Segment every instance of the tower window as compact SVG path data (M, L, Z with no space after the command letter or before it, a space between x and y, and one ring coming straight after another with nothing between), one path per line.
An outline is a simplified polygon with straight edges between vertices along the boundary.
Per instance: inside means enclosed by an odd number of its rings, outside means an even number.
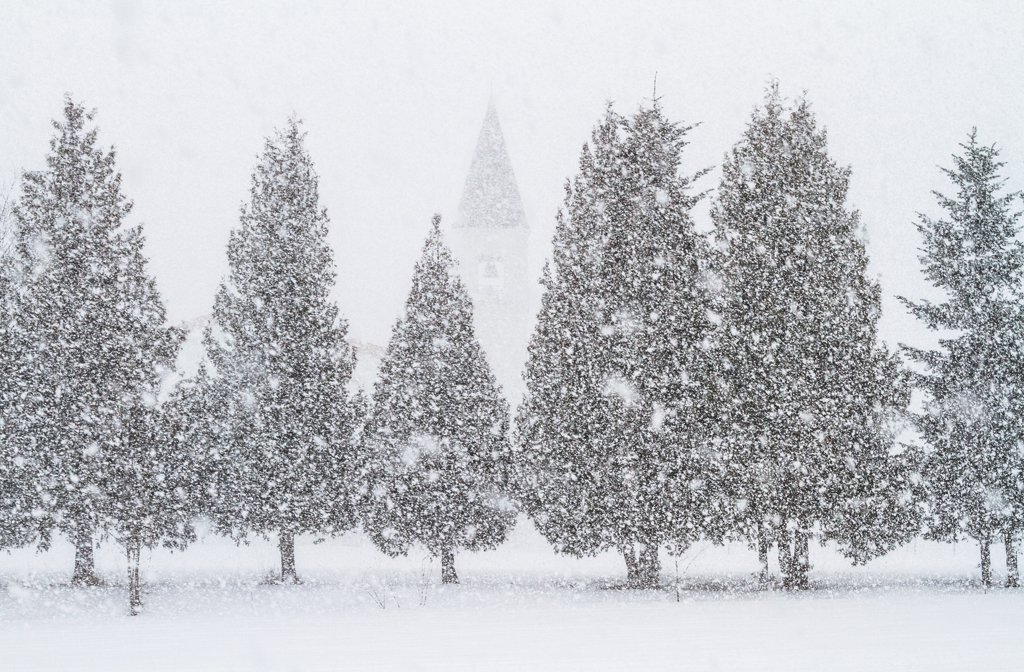
M479 293L480 297L483 302L500 302L502 298L504 268L502 262L492 258L480 260L478 268L478 279Z

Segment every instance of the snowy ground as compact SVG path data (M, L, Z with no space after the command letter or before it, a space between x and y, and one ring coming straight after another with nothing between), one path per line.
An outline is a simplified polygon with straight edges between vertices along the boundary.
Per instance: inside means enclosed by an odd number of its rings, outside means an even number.
M624 565L614 554L580 560L555 556L529 523L521 523L510 542L495 552L459 555L460 586L441 587L438 565L418 553L394 561L376 552L362 536L353 535L315 545L304 538L297 543L297 561L304 584L286 587L265 581L279 565L274 544L261 541L243 547L209 536L184 553L155 552L144 558L146 611L139 617L127 617L122 558L114 546L104 545L96 559L108 586L83 589L67 587L74 550L63 542L45 555L26 550L0 555L0 670L497 670L914 670L1021 669L1024 664L1024 591L979 588L976 547L918 542L863 568L852 568L828 549L812 548L814 589L804 594L756 591L751 578L757 558L742 546L695 548L679 561L664 557L662 591L623 591ZM996 569L1003 568L1002 548L993 549Z

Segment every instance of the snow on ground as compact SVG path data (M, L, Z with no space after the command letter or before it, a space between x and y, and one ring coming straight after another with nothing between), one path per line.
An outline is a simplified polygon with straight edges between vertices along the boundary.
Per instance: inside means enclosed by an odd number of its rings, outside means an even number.
M663 556L662 591L624 591L624 562L613 553L580 560L556 556L528 522L521 521L509 542L497 551L457 556L461 586L441 587L438 563L415 551L405 558L389 559L376 551L357 533L319 544L300 538L296 551L302 585L280 586L267 581L280 564L274 543L259 540L242 547L209 534L183 554L159 550L144 558L145 613L127 617L123 559L117 548L105 543L96 557L107 586L72 590L68 585L74 550L63 541L43 555L27 549L0 555L0 670L620 670L910 670L1021 669L1024 659L1024 592L978 586L977 547L917 542L859 569L826 549L812 548L814 589L804 594L757 591L751 577L757 566L755 554L740 545L694 548L679 561ZM995 568L1003 569L1002 548L994 547Z

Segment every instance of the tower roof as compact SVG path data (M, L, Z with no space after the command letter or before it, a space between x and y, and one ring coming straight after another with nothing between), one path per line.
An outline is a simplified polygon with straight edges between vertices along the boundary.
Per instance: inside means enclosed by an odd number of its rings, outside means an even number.
M455 227L482 227L505 228L526 227L525 213L503 137L493 99L489 105L480 133L458 210Z

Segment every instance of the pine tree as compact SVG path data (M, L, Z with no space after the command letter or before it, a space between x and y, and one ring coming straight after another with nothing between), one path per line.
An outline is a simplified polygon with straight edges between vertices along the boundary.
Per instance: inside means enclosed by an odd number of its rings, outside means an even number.
M560 552L580 556L614 548L624 555L630 587L654 587L658 582L660 546L680 552L699 537L722 538L721 465L713 442L719 404L713 354L716 340L714 303L705 270L710 254L706 240L695 231L689 211L700 197L688 194L693 178L677 175L687 127L667 121L657 102L628 119L609 110L581 155L580 171L568 191L556 227L553 264L545 269L543 302L526 369L527 393L517 417L519 477L527 509L542 533Z
M16 374L21 392L14 431L20 477L35 486L33 515L42 546L48 545L53 528L69 536L76 545L74 583L94 582L93 547L95 534L109 532L126 518L116 512L124 494L117 474L124 470L124 450L134 443L131 427L137 409L154 399L162 373L172 368L183 333L164 326L165 313L153 279L147 273L142 227L124 225L133 205L120 193L120 174L115 171L115 154L96 147L97 130L84 131L93 115L67 98L64 122L56 122L46 171L24 173L21 199L14 211L16 223L16 268L19 286L15 295L13 326L21 346Z
M905 540L915 529L914 509L907 501L913 485L907 457L894 455L894 424L909 398L896 361L877 340L877 323L880 316L880 287L867 276L867 256L858 214L845 208L850 172L828 157L825 131L819 131L807 100L785 109L775 83L768 91L763 109L756 110L743 137L724 161L722 182L711 212L722 262L724 351L730 402L724 452L729 455L729 485L735 506L734 532L758 548L763 580L767 580L768 547L777 544L786 587L807 587L809 536L818 528L821 542L833 540L856 562L864 562Z
M1000 194L1003 183L997 149L978 145L976 131L972 131L962 156L954 156L955 169L942 169L958 190L953 198L934 192L948 219L933 219L922 214L917 226L924 240L920 261L926 278L947 295L941 303L903 301L912 313L932 330L950 330L955 335L940 339L940 350L926 350L904 346L904 351L924 369L914 380L928 395L924 410L913 418L929 450L924 452L924 475L931 508L926 521L928 537L954 541L967 535L980 543L983 584L991 585L989 545L1001 536L1007 548L1007 585L1017 586L1016 543L1024 524L1024 460L1020 449L1024 436L1024 245L1018 240L1020 212L1010 212L1018 193Z
M212 477L211 511L220 528L239 540L251 532L262 536L277 533L282 561L282 581L296 581L294 539L297 534L337 534L354 526L353 494L348 491L353 467L352 437L356 420L346 389L354 367L354 355L345 338L347 326L328 296L336 277L327 238L329 219L318 203L318 179L304 146L298 120L290 119L285 130L268 139L252 180L250 203L243 208L239 227L232 232L228 250L230 275L217 292L213 313L218 330L209 329L204 340L213 371L209 378L217 441L205 464Z
M443 583L458 583L454 562L456 550L487 550L502 544L515 522L516 510L508 492L510 458L508 409L474 335L471 301L453 267L454 259L442 240L439 216L435 216L422 256L415 266L413 284L402 318L396 323L381 367L363 440L366 463L366 500L363 527L380 549L391 556L407 553L411 543L421 543L434 557L441 556Z

